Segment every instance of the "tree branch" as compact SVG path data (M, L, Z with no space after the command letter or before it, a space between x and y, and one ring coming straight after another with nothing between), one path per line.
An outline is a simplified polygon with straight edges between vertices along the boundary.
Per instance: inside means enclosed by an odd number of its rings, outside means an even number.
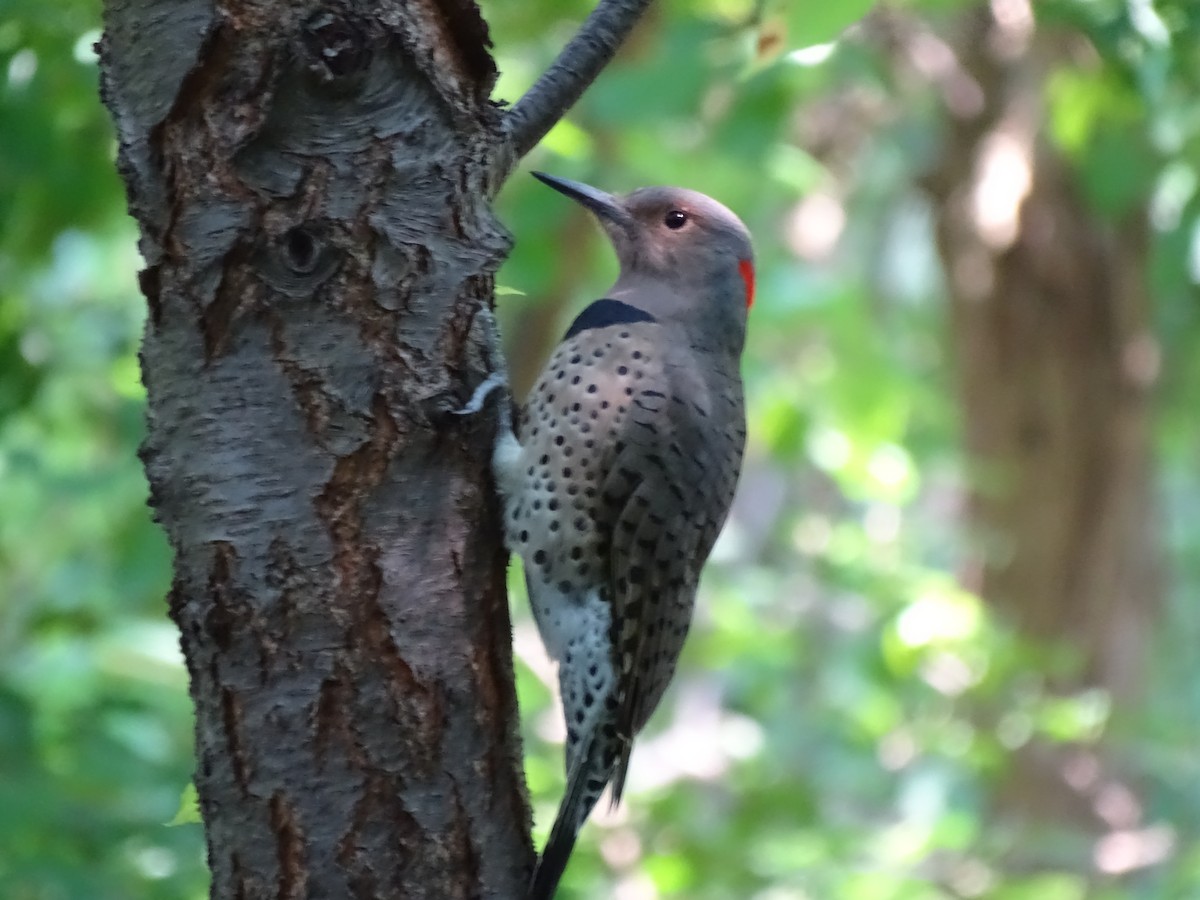
M515 105L506 118L505 125L514 153L514 161L525 156L572 106L613 57L618 48L631 31L652 0L601 0L575 36L564 48L550 67Z

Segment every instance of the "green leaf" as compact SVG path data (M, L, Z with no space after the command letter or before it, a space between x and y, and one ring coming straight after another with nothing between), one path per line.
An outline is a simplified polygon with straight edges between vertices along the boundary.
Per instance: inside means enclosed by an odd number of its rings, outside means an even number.
M187 824L198 824L202 822L198 804L198 795L193 781L189 782L181 793L179 807L175 815L169 822L165 823L168 827L172 827Z
M793 1L783 4L782 12L786 30L785 44L789 48L799 48L832 42L841 36L842 32L863 17L874 5L874 0L845 0L841 2L799 2Z
M1155 156L1144 136L1127 128L1112 125L1098 128L1079 164L1079 171L1085 194L1096 211L1114 220L1130 213L1136 207L1144 205L1158 173Z

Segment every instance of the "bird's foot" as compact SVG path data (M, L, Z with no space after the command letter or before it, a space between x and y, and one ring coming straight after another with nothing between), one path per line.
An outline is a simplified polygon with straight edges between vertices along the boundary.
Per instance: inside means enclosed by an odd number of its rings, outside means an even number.
M477 386L468 402L461 407L450 411L453 415L466 416L480 412L484 407L489 396L499 388L508 394L508 378L506 364L500 344L498 324L490 308L483 304L477 311L471 327L473 354L477 362L483 370L491 373ZM509 401L501 401L500 411L501 425L511 427L511 413L509 409Z
M463 416L477 413L482 410L488 398L496 389L507 389L507 377L503 371L495 371L476 387L469 401L459 409L451 410L451 414Z

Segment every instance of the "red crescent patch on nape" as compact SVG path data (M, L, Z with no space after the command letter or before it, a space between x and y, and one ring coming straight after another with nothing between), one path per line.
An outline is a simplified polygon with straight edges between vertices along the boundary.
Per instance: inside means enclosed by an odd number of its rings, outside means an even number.
M743 259L738 262L739 272L745 284L746 298L746 306L748 310L753 305L755 290L755 274L753 263L749 260Z

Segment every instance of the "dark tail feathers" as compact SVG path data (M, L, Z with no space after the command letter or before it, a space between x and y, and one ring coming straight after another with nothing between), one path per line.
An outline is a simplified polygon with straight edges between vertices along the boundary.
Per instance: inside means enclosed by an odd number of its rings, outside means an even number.
M576 842L577 831L570 827L559 827L563 824L560 817L556 822L554 830L535 869L527 896L529 900L552 900Z
M601 771L611 774L612 761L611 754L605 754L593 735L582 748L573 771L568 774L567 788L546 846L535 869L526 900L552 900L574 847L579 830L599 798L608 777L598 780L594 772Z

